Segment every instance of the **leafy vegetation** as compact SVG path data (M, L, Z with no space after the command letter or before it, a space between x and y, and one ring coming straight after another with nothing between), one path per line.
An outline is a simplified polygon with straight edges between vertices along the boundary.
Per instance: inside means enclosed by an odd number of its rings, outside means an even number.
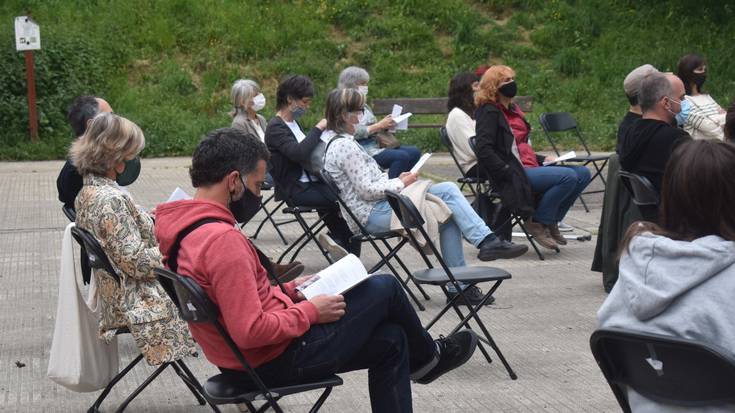
M147 137L146 156L189 155L201 136L209 130L229 124L229 87L236 78L252 78L260 82L269 101L263 113L273 115L277 81L288 73L306 74L315 81L317 95L304 123L315 124L323 111L323 99L342 68L354 64L366 67L371 74L370 97L433 97L445 95L449 79L458 71L472 70L481 63L504 63L516 68L520 94L535 96L534 113L528 115L536 131L534 145L544 146L537 120L542 111L572 111L595 149L608 150L614 147L614 131L628 104L622 92L622 78L635 66L648 62L662 70L674 70L679 57L694 50L709 57L709 90L724 107L735 97L735 68L730 34L735 31L735 7L726 2L699 0L694 7L689 1L641 2L630 0L312 0L290 1L232 0L4 0L0 6L0 38L6 39L0 51L0 159L46 159L63 157L71 137L64 115L66 107L77 94L93 94L105 97L117 112L140 124ZM23 55L13 50L13 17L29 10L41 26L42 50L35 53L41 143L31 144L27 135L26 91ZM440 147L436 130L410 130L401 138L428 150Z

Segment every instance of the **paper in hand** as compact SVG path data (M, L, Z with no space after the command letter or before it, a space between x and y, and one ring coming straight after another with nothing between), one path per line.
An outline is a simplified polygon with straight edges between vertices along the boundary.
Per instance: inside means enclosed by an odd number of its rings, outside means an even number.
M391 117L395 121L396 125L394 130L406 130L408 127L408 119L413 113L409 112L402 114L403 108L401 105L394 105L392 109Z
M547 162L543 162L543 165L546 166L554 164L568 160L576 157L576 153L575 151L571 151L569 152L559 156L553 161Z
M425 163L432 155L432 153L427 153L422 156L412 168L409 172L414 174L418 173L421 168Z

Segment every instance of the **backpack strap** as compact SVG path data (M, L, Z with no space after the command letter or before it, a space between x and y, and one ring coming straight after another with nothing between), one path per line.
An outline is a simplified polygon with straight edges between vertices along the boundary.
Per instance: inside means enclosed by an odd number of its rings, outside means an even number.
M177 273L178 265L177 260L181 241L188 235L196 229L205 224L217 222L225 222L223 220L209 217L211 218L204 218L191 224L187 227L178 233L177 237L169 252L169 256L166 263L172 272Z

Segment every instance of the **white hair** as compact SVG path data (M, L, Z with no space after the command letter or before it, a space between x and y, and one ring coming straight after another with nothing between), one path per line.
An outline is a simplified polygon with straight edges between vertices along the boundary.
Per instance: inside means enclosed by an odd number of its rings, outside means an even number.
M255 81L248 79L240 79L235 81L231 89L232 104L234 109L231 113L232 117L246 109L243 105L247 103L252 98L256 96L260 91L260 87Z
M341 89L352 88L357 88L358 84L363 83L369 82L370 78L369 74L365 69L355 66L351 66L346 68L340 73L337 87Z

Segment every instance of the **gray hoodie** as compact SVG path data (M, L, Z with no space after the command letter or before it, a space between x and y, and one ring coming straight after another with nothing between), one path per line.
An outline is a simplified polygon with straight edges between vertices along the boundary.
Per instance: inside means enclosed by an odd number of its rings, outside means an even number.
M600 327L615 327L687 338L718 346L729 351L731 357L735 357L735 258L735 243L716 236L707 236L690 242L674 240L649 233L644 233L634 238L630 245L630 251L621 257L619 279L597 314ZM666 405L659 405L629 390L629 401L634 412L673 412L694 411ZM696 408L697 412L735 412L735 405L708 409Z

